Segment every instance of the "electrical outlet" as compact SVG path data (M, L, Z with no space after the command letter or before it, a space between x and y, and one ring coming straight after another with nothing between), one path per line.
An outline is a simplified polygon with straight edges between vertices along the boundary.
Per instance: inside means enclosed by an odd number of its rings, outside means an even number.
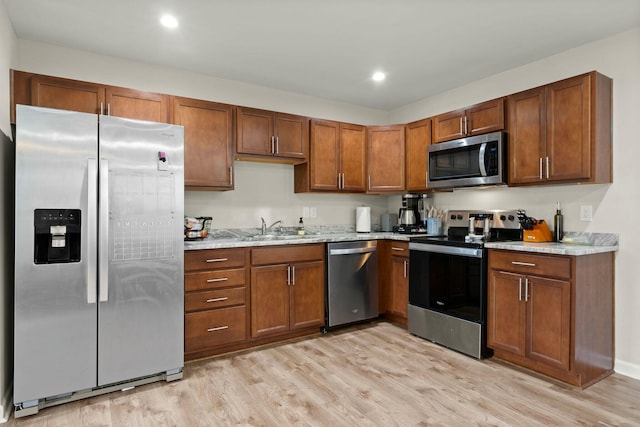
M583 221L592 221L592 205L581 205L580 208L580 220Z
M310 216L310 208L308 207L303 207L302 213L302 217L305 218L309 218Z
M310 212L310 218L316 218L317 216L317 208L315 207L311 207L309 208Z

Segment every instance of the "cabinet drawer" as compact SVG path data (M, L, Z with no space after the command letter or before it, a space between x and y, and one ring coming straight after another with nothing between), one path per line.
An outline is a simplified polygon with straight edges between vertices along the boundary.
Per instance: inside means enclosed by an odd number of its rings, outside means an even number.
M311 245L294 245L275 247L267 247L251 249L251 261L252 265L266 265L287 263L294 262L324 260L324 244L313 244Z
M218 288L223 287L227 287L245 284L245 269L241 267L241 269L217 270L195 273L189 273L185 274L185 282L184 286L186 292Z
M245 265L245 250L242 248L235 249L217 249L203 250L185 251L184 259L185 263L184 267L185 271L204 270L233 267L240 267Z
M526 274L530 274L567 279L571 279L571 258L560 256L554 256L532 255L527 253L523 253L510 251L500 251L490 250L489 255L489 268Z
M185 311L187 312L201 310L214 309L218 308L245 304L246 287L239 287L235 288L219 289L218 290L189 293L185 295Z
M233 307L223 308L194 313L185 314L185 353L193 352L225 344L246 340L246 305Z
M409 255L408 242L404 242L392 241L390 245L391 256L395 256L408 257Z

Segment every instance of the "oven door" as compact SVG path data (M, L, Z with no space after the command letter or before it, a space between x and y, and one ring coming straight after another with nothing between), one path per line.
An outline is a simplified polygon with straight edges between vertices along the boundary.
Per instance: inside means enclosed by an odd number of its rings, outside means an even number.
M484 323L486 307L486 292L485 288L486 266L486 251L480 248L470 248L411 242L409 246L410 251L409 294L409 304L418 307L438 312L477 323Z

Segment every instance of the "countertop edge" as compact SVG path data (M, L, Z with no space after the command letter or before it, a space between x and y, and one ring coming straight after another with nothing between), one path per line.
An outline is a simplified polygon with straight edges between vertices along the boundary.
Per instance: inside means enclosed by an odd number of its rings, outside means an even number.
M587 255L610 252L617 252L620 247L616 245L612 246L600 246L574 245L559 243L533 243L519 241L515 242L496 242L486 243L484 247L491 249L500 249L525 252L578 256Z
M409 241L410 237L415 237L415 235L406 235L389 232L376 232L372 233L343 233L319 235L306 235L298 238L294 236L281 240L277 239L269 240L254 240L238 238L230 238L226 239L214 238L207 239L200 241L187 241L184 245L184 251L208 249L215 249L245 247L277 246L284 245L305 244L350 241L375 240L384 240Z

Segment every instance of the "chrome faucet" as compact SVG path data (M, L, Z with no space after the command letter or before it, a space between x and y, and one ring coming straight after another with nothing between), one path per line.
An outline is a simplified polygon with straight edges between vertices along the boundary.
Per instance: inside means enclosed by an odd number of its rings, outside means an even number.
M261 234L265 236L266 232L276 225L280 224L279 225L279 232L283 231L282 230L282 220L275 221L274 223L268 226L267 226L265 221L263 217L261 217Z

